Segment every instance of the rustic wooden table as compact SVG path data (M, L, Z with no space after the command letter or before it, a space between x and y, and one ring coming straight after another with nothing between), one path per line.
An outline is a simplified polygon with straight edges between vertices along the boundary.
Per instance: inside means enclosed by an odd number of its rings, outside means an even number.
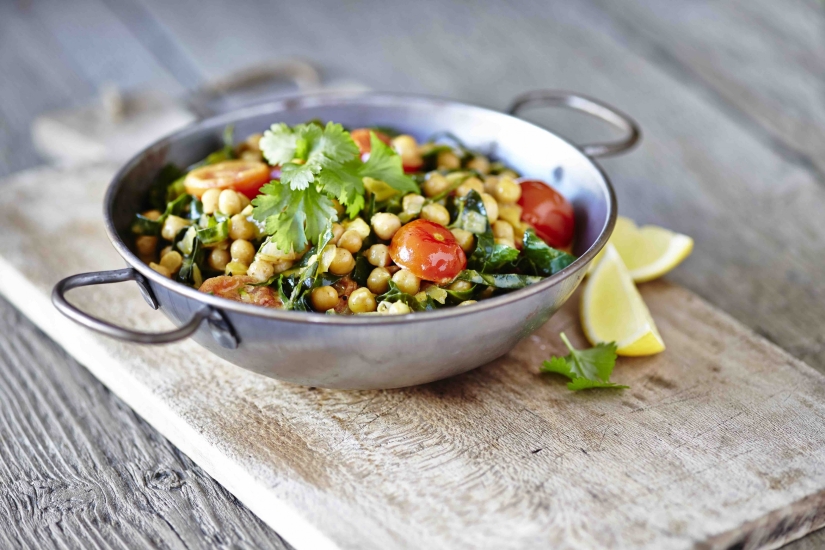
M104 83L179 94L234 67L282 56L302 56L321 64L327 76L352 78L376 89L423 92L502 108L519 92L535 88L568 88L599 97L634 115L645 129L645 142L634 154L603 162L618 190L621 212L643 222L660 223L696 237L695 255L672 277L810 365L825 373L825 61L825 6L817 0L663 3L652 0L494 3L489 5L434 2L404 8L385 3L296 3L282 8L259 0L218 5L154 0L75 0L70 6L46 1L0 2L0 176L42 163L28 139L31 120L42 111L87 103ZM122 403L4 301L0 304L0 547L211 547L284 548L280 538ZM576 139L598 138L604 129L565 114L535 113L536 119ZM822 547L825 537L821 531L791 545L795 549Z

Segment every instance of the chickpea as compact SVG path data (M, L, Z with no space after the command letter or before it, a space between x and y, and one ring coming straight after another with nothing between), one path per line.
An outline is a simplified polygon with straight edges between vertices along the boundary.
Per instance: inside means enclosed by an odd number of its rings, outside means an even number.
M158 263L151 262L149 265L150 268L160 274L167 278L171 278L171 273L168 268L162 265L156 264Z
M279 274L292 268L295 262L288 260L281 260L271 264L273 268L275 274Z
M454 153L450 151L443 151L437 154L437 166L439 169L450 170L455 170L461 167L461 161L459 157Z
M332 244L336 244L345 231L344 227L338 223L332 223L332 231L333 237L331 241Z
M392 276L392 280L402 292L412 295L418 294L420 287L420 279L417 277L410 271L406 269L401 269Z
M251 151L260 152L260 141L263 136L263 133L254 133L249 135L245 141L244 140L244 145L246 149Z
M370 291L377 295L384 294L389 288L389 282L391 278L391 275L388 270L383 267L378 267L373 269L368 278L367 285Z
M250 206L251 202L251 201L245 194L238 192L237 194L241 202L242 212L248 207Z
M396 315L407 314L411 313L411 309L408 305L404 303L399 301L399 302L392 303L389 307L387 311L388 314Z
M230 189L225 189L220 192L218 204L218 211L227 216L233 216L241 211L243 207L238 193Z
M462 197L469 193L470 190L474 190L480 194L484 192L484 187L482 181L475 177L470 177L465 180L456 190L456 196Z
M320 312L324 312L335 307L338 304L339 296L336 290L331 286L322 286L312 290L310 298L313 309Z
M233 242L230 247L230 253L232 260L248 265L252 263L255 253L255 248L250 241L242 239L238 239Z
M405 213L411 216L417 216L420 212L425 201L424 196L417 194L408 194L403 197L402 202L402 208Z
M161 236L166 240L173 241L175 237L180 231L182 229L188 226L190 222L183 218L173 215L169 215L166 219L161 230Z
M464 306L468 306L474 304L478 303L477 302L476 300L465 300L467 301L460 302L458 305L459 307Z
M391 265L386 266L387 271L392 275L393 275L398 272L401 268L398 266L393 264Z
M161 258L173 250L173 246L172 245L168 245L161 250L160 255Z
M427 177L422 186L424 193L427 197L432 197L440 194L444 192L449 188L450 184L446 177L436 172L431 172Z
M389 250L387 246L383 244L377 244L371 246L367 251L366 256L369 263L374 266L379 267L386 267L390 265L391 261L389 254Z
M403 165L413 167L417 167L424 163L418 148L418 145L414 137L407 135L400 135L393 139L391 143L396 152L398 153L402 160Z
M374 294L367 289L362 287L357 289L349 295L348 304L349 309L354 313L362 313L373 312L376 310L377 306Z
M401 226L401 221L395 214L387 213L378 213L372 217L371 222L373 230L378 237L383 240L390 240Z
M479 155L473 157L467 164L467 169L474 170L484 175L488 174L490 170L490 162L485 156Z
M164 266L172 273L176 273L180 268L182 264L183 259L180 253L176 251L171 251L161 256L160 265Z
M499 177L506 177L514 180L518 179L519 175L514 171L509 169L506 169L499 172Z
M345 212L345 208L344 207L337 199L333 199L332 202L337 214L339 220L340 219L341 219Z
M214 214L218 210L219 198L222 190L213 188L205 191L201 197L204 213L209 214Z
M259 161L259 162L263 160L262 153L250 150L247 150L240 153L240 159L248 161Z
M355 230L348 230L343 233L338 241L337 246L347 250L353 254L357 253L361 248L363 244L362 238L360 236Z
M473 287L473 284L467 281L458 280L450 284L448 288L453 291L461 292L469 290Z
M498 220L492 224L492 231L495 238L508 240L510 241L514 241L514 231L513 227L509 222L502 220Z
M503 204L499 206L499 218L507 221L515 228L521 224L522 207L517 204Z
M142 213L142 216L150 220L155 221L156 221L161 217L162 213L158 210L153 209Z
M356 264L351 252L343 248L336 248L334 256L329 267L329 271L335 275L343 276L351 272Z
M481 195L484 206L487 212L489 222L492 224L497 220L499 215L498 210L498 203L492 195L486 193L482 193Z
M448 210L443 206L436 203L425 205L422 209L420 217L423 219L428 220L446 227L450 221L450 216Z
M263 282L268 280L275 275L275 269L272 263L262 260L255 260L248 266L246 275L253 277L258 282Z
M225 272L226 275L235 276L241 276L246 274L248 269L247 264L237 261L231 261L226 265Z
M494 192L499 180L499 177L494 175L487 175L484 179L484 188L485 192L492 194Z
M144 256L153 256L156 250L158 242L158 237L143 235L137 237L135 241L135 245L139 255Z
M236 240L240 239L249 241L255 237L256 233L256 226L241 214L236 214L230 218L230 222L229 239Z
M342 224L345 230L355 230L360 235L362 239L367 239L371 232L370 227L362 218L358 217L352 220L347 221Z
M224 271L231 258L228 251L219 249L211 249L208 259L208 265L213 269L219 271Z
M509 178L505 177L501 177L496 185L492 194L500 203L515 203L520 199L522 191L520 185Z
M475 243L475 239L473 233L463 229L455 228L450 230L463 251L467 253L473 250Z

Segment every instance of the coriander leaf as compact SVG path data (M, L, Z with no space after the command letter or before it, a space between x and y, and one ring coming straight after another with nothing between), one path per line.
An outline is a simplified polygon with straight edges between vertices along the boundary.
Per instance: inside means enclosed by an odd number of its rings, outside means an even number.
M282 165L292 161L295 157L297 137L289 127L283 123L273 124L269 130L265 131L259 142L260 149L267 161L272 165Z
M321 171L321 165L317 160L313 161L309 160L302 164L290 163L284 164L281 169L281 182L289 185L291 189L298 191L306 189L315 179L315 174Z
M568 385L569 389L575 391L594 388L628 388L624 386L609 382L616 360L616 344L612 342L607 344L599 344L587 350L576 350L563 332L560 337L570 352L566 357L553 356L549 361L545 361L540 369L541 372L548 372L560 374L571 379Z
M419 193L420 191L415 181L404 173L401 157L390 147L383 142L371 131L371 151L368 159L358 171L358 177L369 177L383 181L401 193Z
M332 201L317 190L316 186L312 185L303 190L291 190L288 185L278 182L273 182L261 188L261 194L253 200L253 219L265 222L266 231L281 251L300 251L305 250L309 242L317 243L321 236L337 217Z
M517 263L520 270L526 273L543 276L549 276L554 274L568 266L576 259L575 256L551 247L535 234L534 229L529 228L524 232L522 252L522 256Z
M359 152L358 147L352 139L349 133L344 129L342 125L328 122L320 138L319 147L325 157L338 163L345 163L357 157Z
M326 193L333 195L340 203L346 207L348 216L353 219L365 205L363 180L357 175L357 160L343 165L336 163L330 163L319 173L319 183Z

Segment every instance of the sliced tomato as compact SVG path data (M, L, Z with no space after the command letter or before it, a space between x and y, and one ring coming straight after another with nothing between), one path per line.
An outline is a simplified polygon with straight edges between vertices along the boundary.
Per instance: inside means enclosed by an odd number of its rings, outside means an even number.
M271 181L271 167L262 162L243 160L228 160L214 164L203 166L188 173L183 181L187 193L200 197L209 189L231 189L244 194L251 199L256 197L261 186Z
M539 180L524 180L520 182L522 193L518 203L522 208L521 220L531 225L535 230L537 235L551 246L557 248L564 248L571 245L574 233L574 213L572 205L559 193L549 185Z
M371 140L370 133L374 132L379 139L385 144L390 145L392 139L384 133L367 128L359 128L350 132L351 137L359 148L359 151L362 156L367 153L371 152Z
M419 219L402 226L393 236L389 249L390 256L396 264L409 270L420 279L443 284L451 282L467 265L466 255L449 229L439 224L427 220Z

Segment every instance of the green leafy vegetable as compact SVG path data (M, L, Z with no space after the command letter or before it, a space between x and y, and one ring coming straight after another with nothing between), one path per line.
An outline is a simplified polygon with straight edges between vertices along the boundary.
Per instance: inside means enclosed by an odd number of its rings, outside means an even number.
M486 209L481 196L476 190L470 190L467 194L455 201L456 211L455 220L451 226L453 228L460 228L475 234L481 234L491 230Z
M184 194L166 204L165 210L157 220L152 220L140 214L136 214L135 218L131 227L133 233L141 235L159 235L165 221L170 215L181 216L193 202L193 196ZM199 205L200 201L194 199Z
M540 282L544 278L537 276L533 276L509 273L510 274L486 274L480 273L474 270L465 270L458 275L457 279L502 289L510 289L508 290L519 289Z
M365 206L363 178L368 177L382 181L400 192L418 192L418 185L404 173L400 157L373 134L371 138L372 151L366 164L360 161L358 147L341 125L330 122L322 128L315 124L300 124L291 128L284 123L274 125L261 137L260 148L269 163L281 166L281 180L262 187L260 196L253 200L253 219L265 223L267 233L271 235L279 249L285 252L304 250L309 242L315 243L337 218L331 199L336 199L345 207L350 217L355 217Z
M424 300L420 300L415 296L402 292L394 282L390 280L388 291L375 299L380 303L384 301L392 303L398 302L402 302L408 306L413 311L429 311L434 310L438 307L435 300L430 296L425 294Z
M306 299L308 294L312 289L329 283L317 272L320 264L320 253L332 239L332 231L328 229L321 236L318 245L307 252L296 270L281 275L279 285L279 291L286 310L313 311Z
M542 239L537 236L532 228L529 228L524 232L522 254L517 265L520 270L526 273L543 276L549 276L554 274L571 264L576 258L572 255L549 246Z
M609 380L616 362L616 344L612 342L608 344L599 344L592 348L585 350L576 350L563 332L559 335L570 352L566 357L555 356L542 364L541 371L560 374L572 379L567 385L570 390L576 391L595 388L608 388L621 389L629 387L610 382Z
M214 216L209 216L209 222L206 228L197 229L196 237L202 244L207 246L219 243L228 238L229 234L230 224L229 219L225 219L218 221Z

